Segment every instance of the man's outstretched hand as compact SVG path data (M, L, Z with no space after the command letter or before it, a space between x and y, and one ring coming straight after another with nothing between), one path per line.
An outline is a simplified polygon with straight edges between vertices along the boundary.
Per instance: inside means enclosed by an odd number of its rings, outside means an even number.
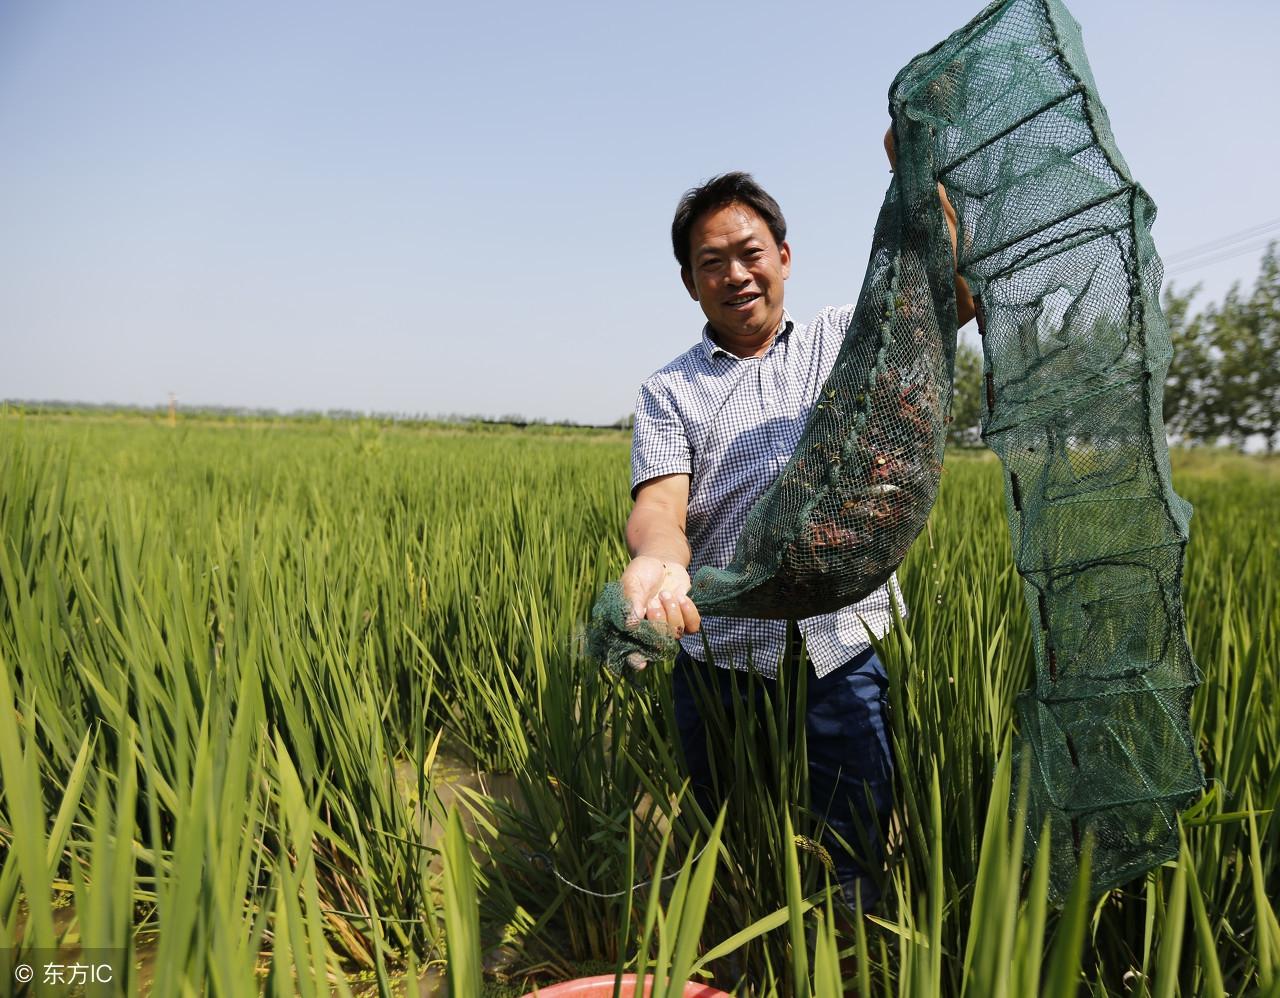
M620 580L624 596L630 607L630 624L645 620L677 639L688 633L696 633L701 625L699 612L688 596L691 584L687 570L678 563L642 555L634 558L623 573ZM630 664L635 668L643 668L645 662L632 660Z

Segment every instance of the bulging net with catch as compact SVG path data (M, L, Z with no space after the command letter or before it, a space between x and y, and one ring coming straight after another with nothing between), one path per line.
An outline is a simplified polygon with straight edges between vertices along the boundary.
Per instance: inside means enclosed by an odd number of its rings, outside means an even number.
M1075 880L1082 843L1091 837L1093 893L1118 885L1177 853L1177 811L1202 790L1203 776L1189 726L1190 699L1200 678L1186 642L1180 588L1190 506L1173 492L1161 413L1162 389L1172 350L1159 302L1162 268L1150 236L1155 204L1132 177L1117 148L1088 65L1076 22L1058 0L1000 0L899 73L889 92L898 165L880 214L863 291L840 354L796 451L752 512L729 567L698 570L691 595L703 614L800 618L853 603L885 582L922 526L936 494L950 394L956 327L953 270L957 265L975 296L984 356L984 440L1001 458L1013 550L1034 627L1035 685L1017 699L1031 853L1048 827L1052 891L1060 897ZM604 592L593 614L591 650L617 665L631 649L651 656L665 640L648 625L628 627L621 592ZM959 217L958 260L954 260L937 194L941 182Z

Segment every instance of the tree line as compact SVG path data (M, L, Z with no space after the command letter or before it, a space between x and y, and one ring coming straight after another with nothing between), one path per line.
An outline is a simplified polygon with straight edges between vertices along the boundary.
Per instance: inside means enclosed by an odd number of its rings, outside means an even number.
M1273 242L1262 257L1259 276L1249 293L1234 284L1221 302L1196 311L1192 306L1200 286L1181 291L1171 285L1165 289L1162 300L1173 346L1173 357L1166 377L1162 413L1168 435L1174 443L1245 446L1259 440L1269 453L1280 447L1280 260ZM950 443L976 447L983 404L983 364L980 350L964 341L957 348Z

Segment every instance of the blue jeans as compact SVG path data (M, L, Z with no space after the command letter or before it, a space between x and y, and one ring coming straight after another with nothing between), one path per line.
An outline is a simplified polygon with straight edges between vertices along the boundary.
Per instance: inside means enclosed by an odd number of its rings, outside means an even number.
M830 854L846 900L852 905L860 889L863 910L868 910L879 900L886 834L893 801L893 762L887 727L888 680L882 664L870 648L821 678L804 662L806 702L805 731L808 764L810 808L824 824L822 840ZM708 816L717 813L729 790L723 764L718 767L719 787L713 773L712 752L722 757L728 747L709 743L708 729L699 707L699 697L716 696L732 721L734 697L741 697L748 687L746 675L698 661L681 650L676 659L673 677L675 717L694 794ZM801 671L799 656L792 654L783 662L780 681L754 676L756 718L760 717L765 692L776 704L779 683L788 683L792 690ZM832 833L839 836L848 846L840 846Z

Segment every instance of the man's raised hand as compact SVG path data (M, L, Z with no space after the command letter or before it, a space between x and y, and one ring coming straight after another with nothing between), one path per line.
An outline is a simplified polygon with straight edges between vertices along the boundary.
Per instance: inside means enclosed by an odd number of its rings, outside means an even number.
M958 325L962 326L972 319L977 311L972 295L964 278L957 272L955 286ZM941 207L948 230L954 260L958 261L957 215L943 185L937 184ZM896 170L896 152L892 126L885 133L883 141L886 153L892 169Z

